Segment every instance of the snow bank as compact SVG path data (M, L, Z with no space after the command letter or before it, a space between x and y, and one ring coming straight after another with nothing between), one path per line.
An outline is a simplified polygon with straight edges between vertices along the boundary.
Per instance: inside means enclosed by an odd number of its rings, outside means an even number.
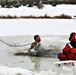
M42 70L42 71L39 72L39 73L28 70L20 68L12 68L5 66L0 66L0 75L56 75L57 72L53 72L51 69L47 71Z
M37 16L42 16L40 15L44 16L46 14L50 16L60 15L64 13L64 14L73 16L76 15L76 10L75 12L76 8L76 5L68 5L62 4L64 5L58 5L55 7L54 7L50 5L44 5L44 8L43 9L39 9L36 7L30 7L22 6L18 8L0 8L0 15L10 15L15 16L13 15L20 16L25 16L26 14L26 16L30 15Z
M0 75L75 75L76 73L76 68L74 67L69 67L71 66L67 67L63 66L64 67L54 67L54 69L51 69L47 71L43 70L39 71L41 72L36 72L24 69L20 68L12 68L5 66L0 66Z
M33 72L25 69L19 68L12 68L5 66L0 66L0 75L32 75L33 73Z

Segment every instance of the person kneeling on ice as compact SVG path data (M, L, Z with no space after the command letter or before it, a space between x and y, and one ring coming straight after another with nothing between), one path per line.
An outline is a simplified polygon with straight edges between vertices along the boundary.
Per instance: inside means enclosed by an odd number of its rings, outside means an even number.
M35 35L34 38L35 42L32 43L30 48L28 52L30 55L37 55L40 45L41 39L39 35Z
M66 45L63 49L63 53L58 54L58 57L61 61L66 60L76 60L76 33L74 32L70 34L69 40L70 42L66 44Z

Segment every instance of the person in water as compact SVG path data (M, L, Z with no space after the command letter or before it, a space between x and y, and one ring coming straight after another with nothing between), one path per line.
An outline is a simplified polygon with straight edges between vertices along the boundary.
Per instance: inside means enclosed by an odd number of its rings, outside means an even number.
M29 54L33 55L37 55L38 49L40 45L41 39L39 35L35 35L34 38L35 41L32 43L30 48L28 52Z
M58 57L61 61L66 60L76 60L76 33L74 32L73 31L70 35L69 40L70 42L66 44L66 45L63 49L63 53L58 54Z

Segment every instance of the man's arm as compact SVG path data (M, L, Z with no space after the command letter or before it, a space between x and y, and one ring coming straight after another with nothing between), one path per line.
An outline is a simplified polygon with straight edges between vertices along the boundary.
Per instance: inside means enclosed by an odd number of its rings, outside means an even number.
M30 49L27 51L30 52L31 50L32 49L37 45L35 41L33 44L32 42Z
M37 45L34 41L34 43L32 43L30 49L32 49Z

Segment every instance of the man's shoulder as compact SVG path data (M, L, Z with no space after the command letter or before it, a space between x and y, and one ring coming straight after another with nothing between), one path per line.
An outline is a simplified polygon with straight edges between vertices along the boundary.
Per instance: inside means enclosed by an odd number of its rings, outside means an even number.
M31 43L34 44L38 44L35 42Z
M34 42L31 44L31 48L29 49L33 49L37 44L38 43Z
M38 44L35 42L34 42L30 45L34 47Z

